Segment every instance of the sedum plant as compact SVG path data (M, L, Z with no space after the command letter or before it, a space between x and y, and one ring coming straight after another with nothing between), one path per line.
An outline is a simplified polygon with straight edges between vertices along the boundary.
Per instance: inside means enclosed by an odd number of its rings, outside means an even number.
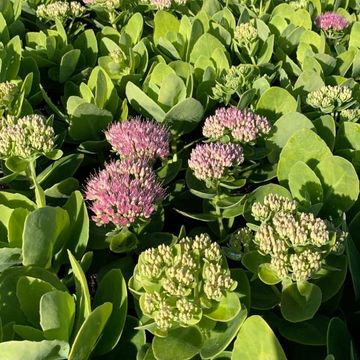
M289 279L293 281L305 281L315 277L322 267L322 262L330 253L341 254L344 249L344 241L346 237L346 233L334 231L324 220L317 218L312 213L301 213L296 210L296 205L295 201L273 194L269 194L264 199L263 203L255 202L252 206L252 215L256 220L262 222L253 239L253 244L258 252L265 256L270 256L270 266L276 273L280 280ZM250 236L243 236L245 248L252 247L251 243L246 242Z
M86 9L81 3L74 1L70 2L70 3L62 1L58 1L45 5L39 5L36 11L36 16L42 20L49 21L53 21L58 18L63 21L69 18L74 18L81 17L84 13Z
M354 102L352 90L346 86L332 86L328 85L320 88L309 93L307 97L307 103L314 108L318 109L324 113L333 113L337 112L343 109L350 107Z
M0 294L1 301L0 310L1 317L10 330L6 338L0 344L0 349L4 359L39 358L70 359L68 360L83 359L108 354L118 344L125 322L127 307L127 292L126 285L120 269L112 269L107 271L98 283L97 291L92 298L83 270L80 264L69 250L68 254L72 272L71 279L75 287L75 294L71 293L55 274L40 267L34 266L26 266L9 268L0 274L1 284L9 290ZM112 288L111 294L107 289L110 284Z
M142 2L150 5L156 8L161 10L170 8L175 5L184 5L186 4L188 0L143 0Z
M186 181L191 193L203 199L203 208L210 210L210 216L194 216L204 221L218 223L211 228L222 239L224 239L236 216L241 215L243 211L242 200L243 196L239 195L238 191L244 186L251 171L260 164L255 162L265 156L257 153L256 145L261 143L261 138L269 133L271 126L266 118L258 115L249 110L240 110L234 107L216 109L215 114L206 118L202 131L204 136L208 138L206 143L198 144L191 152L188 162L189 168L186 175ZM188 212L179 211L184 215L192 217Z
M18 94L19 96L20 90L19 86L17 83L13 82L5 81L7 82L1 82L0 85L0 116L2 116L6 113L11 114L16 108L16 101Z
M262 136L269 134L271 126L266 117L258 115L250 110L240 110L234 107L229 107L227 108L220 108L215 111L215 114L206 118L203 128L203 135L208 138L214 141L215 140L234 143L247 144L255 144L257 139L258 139Z
M153 163L157 158L164 159L169 155L170 132L165 127L153 121L146 120L144 121L139 117L134 117L128 121L121 123L113 123L105 133L106 140L111 144L113 150L123 159L130 159L134 160L139 159L143 159Z
M94 10L98 17L99 17L100 21L104 21L106 23L110 23L116 29L121 14L120 10L121 6L121 0L84 0L84 4L91 10Z
M236 295L231 292L235 290L237 283L231 277L228 267L218 244L211 241L207 234L201 234L191 238L187 237L182 239L176 244L168 246L162 244L156 248L151 248L143 252L140 256L130 283L133 291L140 296L139 300L141 311L150 319L151 327L147 324L148 329L158 336L167 336L167 332L175 328L193 326L200 323L203 317L213 319L217 309L233 302L237 304L231 313L226 315L218 321L229 321L235 317L240 310L240 303Z
M104 169L90 179L87 184L86 189L86 198L93 202L90 208L94 214L93 219L99 226L111 223L118 229L140 222L146 221L153 213L157 204L164 198L164 191L151 168L144 160L123 160L106 164Z
M92 218L98 226L112 224L116 229L108 234L110 241L117 242L119 249L119 244L129 242L125 247L125 252L137 246L137 237L141 232L142 228L159 207L165 196L165 190L152 167L157 159L165 159L169 154L169 148L170 134L165 127L150 120L142 120L139 116L122 123L113 123L105 133L106 138L120 159L106 164L104 169L89 179L86 186L86 198L92 202L91 209L94 214Z
M227 250L231 257L235 259L241 258L242 264L264 283L271 286L278 294L282 313L285 319L292 322L303 321L313 317L321 304L323 291L328 299L329 291L321 280L322 276L330 279L339 271L345 271L328 265L337 257L341 257L344 251L347 233L337 228L329 222L316 217L311 213L298 212L296 201L274 193L269 193L260 201L254 202L251 207L251 215L259 225L249 224L247 228L243 228L231 235L230 242L230 250ZM306 295L310 296L307 300L296 305L292 303L298 297ZM274 287L281 282L281 291ZM337 284L335 294L341 285ZM330 292L334 295L333 288Z
M29 115L18 119L11 117L2 120L0 135L1 140L0 157L3 159L7 159L13 157L17 157L25 160L28 159L30 160L35 159L40 156L48 154L54 150L55 144L55 134L52 126L48 125L46 120L43 116L37 115Z
M348 20L343 16L335 12L330 11L323 13L316 17L315 22L316 26L324 32L329 39L338 39L344 36L344 32L349 25Z
M36 202L39 208L45 206L45 196L43 191L37 180L36 171L36 161L40 156L45 156L52 160L58 160L62 155L62 151L55 148L55 144L56 138L54 130L52 126L52 118L47 119L43 116L34 114L20 118L12 117L3 118L0 125L0 158L4 160L7 168L14 173L14 177L21 175L25 175L31 182L35 190Z
M238 144L208 143L206 144L199 144L192 150L188 164L190 169L194 172L194 174L197 179L205 181L208 187L216 187L219 181L223 180L232 175L236 174L236 168L239 167L244 160L243 149Z
M217 80L215 85L212 89L213 99L222 102L226 105L230 103L235 93L240 100L243 93L251 91L253 83L260 77L260 71L258 67L250 64L241 64L237 66L231 66L221 78L222 79Z

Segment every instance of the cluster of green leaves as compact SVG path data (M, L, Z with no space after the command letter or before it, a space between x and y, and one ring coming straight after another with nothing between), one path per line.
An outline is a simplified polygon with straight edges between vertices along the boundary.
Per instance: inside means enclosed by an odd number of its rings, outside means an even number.
M354 0L263 1L253 0L190 0L182 6L175 3L168 9L159 10L148 1L125 1L114 11L106 12L103 7L89 6L81 18L42 22L36 15L36 6L55 2L39 0L1 0L0 5L0 83L9 82L18 85L17 95L5 110L0 106L0 116L22 116L38 113L52 119L58 151L30 162L6 158L1 162L0 195L0 358L6 360L80 359L207 359L357 359L356 339L359 331L360 269L360 212L359 187L360 161L360 3ZM146 327L147 320L134 296L126 289L141 251L164 243L170 245L186 235L192 236L204 232L220 243L228 258L232 277L239 284L235 290L236 315L231 314L231 304L218 308L214 318L203 318L199 325L170 330L165 337L155 336ZM172 132L171 155L156 170L169 194L156 213L135 235L126 228L111 236L112 226L98 227L91 221L82 193L86 178L111 157L109 144L104 140L104 131L113 121L124 121L137 114L164 124ZM232 235L239 227L254 224L250 207L272 192L297 201L299 211L309 212L348 232L344 255L327 257L320 277L307 282L279 283L259 270L262 259L256 254L243 255L228 245ZM202 121L225 103L266 116L272 125L272 133L254 145L244 146L245 160L236 175L209 187L194 176L187 163L191 149L201 138ZM308 94L325 86L338 86L351 88L353 99L342 108L315 109L307 103ZM223 88L222 104L215 95L215 87L223 82L232 67L251 65L254 74L245 88ZM333 10L346 18L350 24L336 40L314 25L317 15ZM256 39L244 47L236 39L238 25L250 22L256 31ZM354 117L345 116L344 110L353 111Z

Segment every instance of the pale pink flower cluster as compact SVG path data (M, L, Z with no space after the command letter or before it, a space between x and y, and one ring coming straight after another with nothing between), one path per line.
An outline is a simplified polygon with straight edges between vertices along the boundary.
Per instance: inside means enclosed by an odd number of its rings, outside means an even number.
M165 191L152 168L151 164L158 158L164 158L169 155L169 149L170 133L165 127L150 120L142 120L139 116L125 122L112 124L105 133L106 138L120 156L121 160L111 162L105 165L105 168L89 180L86 187L86 199L92 201L91 209L94 214L92 218L99 226L112 223L118 228L131 225L138 220L146 220L152 215L158 203L162 201L165 196Z
M243 150L241 146L237 144L209 143L199 144L192 150L188 163L189 167L193 170L195 177L201 180L217 180L222 178L230 168L240 165L244 161Z
M173 0L175 1L169 0L143 0L144 2L148 2L152 5L156 7L158 9L163 10L161 9L166 9L171 7L173 3L175 3L179 5L185 5L187 1L188 0Z
M93 201L90 208L94 214L92 218L98 226L112 223L117 227L129 226L139 219L144 220L148 219L154 211L156 205L164 199L165 192L153 171L146 160L128 160L114 161L106 164L105 168L89 180L86 187L86 198Z
M142 121L140 117L134 117L134 118L122 123L116 123L110 126L108 130L105 133L106 139L112 146L115 151L119 154L122 159L145 159L149 161L153 161L157 158L166 158L169 154L169 149L170 133L164 126L153 121L147 120Z
M203 135L209 138L218 140L225 135L230 135L232 141L243 143L247 143L255 141L258 136L270 133L271 125L265 117L256 114L249 110L240 110L234 107L223 107L216 110L214 115L207 118L203 127Z
M322 14L318 16L317 15L315 22L317 27L323 30L333 30L340 31L345 29L349 24L349 23L346 18L339 14L335 12L326 12Z

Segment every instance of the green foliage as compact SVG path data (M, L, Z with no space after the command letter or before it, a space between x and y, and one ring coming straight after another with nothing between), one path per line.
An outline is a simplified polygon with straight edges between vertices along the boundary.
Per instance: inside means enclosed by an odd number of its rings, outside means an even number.
M357 359L360 287L360 211L359 188L360 160L360 26L358 1L198 0L138 1L100 0L58 3L50 0L0 0L0 360L93 359L105 360L228 359ZM146 163L165 190L164 199L129 226L98 225L92 220L102 215L105 224L108 216L102 206L93 206L99 196L112 216L116 208L141 207L153 190L131 186L124 201L122 188L144 174L123 174L123 184L115 177L94 185L103 186L102 195L87 190L88 180L108 163L133 161L126 155L114 155L117 146L137 150L138 161ZM201 181L189 167L195 145L216 141L223 144L241 146L244 160L219 181ZM169 131L168 155L143 159L141 147L147 135L132 129L117 134L110 145L105 134L112 124L127 122L136 116L163 124ZM43 116L51 134L46 134L50 151L44 151L43 136L36 123L28 133L14 126L20 118L34 114ZM348 21L343 29L324 28L318 16L331 11ZM263 124L260 119L250 130L248 110L267 119L272 129L248 140ZM215 243L202 249L188 248L183 243L206 233ZM240 109L239 116L226 118L222 128L220 107ZM213 170L222 159L208 155L203 170ZM205 136L204 125L209 123L217 137ZM43 6L54 6L49 16L40 16ZM290 206L294 210L280 209L277 200ZM29 148L33 150L29 156L22 156Z
M279 342L271 329L263 319L259 315L254 315L247 319L241 328L235 341L231 359L255 359L253 358L262 359L287 359Z

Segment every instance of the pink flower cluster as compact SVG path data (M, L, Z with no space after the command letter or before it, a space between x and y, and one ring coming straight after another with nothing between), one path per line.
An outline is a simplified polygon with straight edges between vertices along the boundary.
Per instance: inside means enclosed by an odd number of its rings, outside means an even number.
M259 135L268 134L271 128L270 124L266 118L258 115L249 110L240 110L234 107L230 107L226 108L224 107L216 110L215 115L208 117L205 121L203 128L203 135L212 139L219 139L225 135L230 135L232 139L230 140L237 142L246 143L255 141Z
M122 159L145 159L149 161L153 161L157 158L166 158L169 154L169 147L170 133L164 126L153 121L145 120L144 122L140 117L136 117L125 122L112 124L105 133L106 139L112 146L115 151L119 154Z
M150 165L157 158L163 158L169 155L169 149L170 133L164 126L148 120L142 121L139 116L122 123L112 124L105 133L106 138L122 159L108 163L102 171L90 178L86 186L86 199L92 201L90 208L94 214L92 218L99 226L112 223L118 228L131 225L138 220L147 220L155 210L156 205L165 198L165 191Z
M165 192L152 169L145 160L128 160L116 161L106 164L105 168L89 180L86 187L86 198L93 201L91 208L94 214L92 218L98 226L112 223L117 227L128 226L132 224L138 219L148 219L154 211L157 203L163 200Z
M192 150L188 164L189 166L194 172L195 177L201 180L217 180L221 178L225 175L227 170L234 166L238 166L244 161L243 150L241 146L237 144L209 143L199 144Z
M326 12L322 14L318 16L317 15L315 22L317 27L323 30L333 30L340 31L345 29L349 24L345 17L335 12Z

